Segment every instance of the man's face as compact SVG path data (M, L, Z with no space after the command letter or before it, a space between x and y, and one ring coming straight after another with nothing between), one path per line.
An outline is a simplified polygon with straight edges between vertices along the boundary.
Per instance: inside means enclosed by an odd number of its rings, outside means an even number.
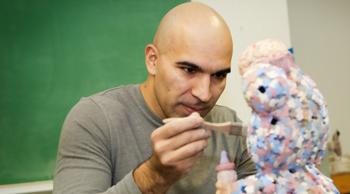
M161 117L167 118L170 117L181 117L186 116L194 112L198 112L203 117L212 109L225 87L226 81L226 76L230 71L231 54L232 50L223 48L218 45L206 43L199 41L188 44L185 43L181 45L178 44L165 53L159 54L156 66L156 72L154 82L154 92L157 103L162 113Z

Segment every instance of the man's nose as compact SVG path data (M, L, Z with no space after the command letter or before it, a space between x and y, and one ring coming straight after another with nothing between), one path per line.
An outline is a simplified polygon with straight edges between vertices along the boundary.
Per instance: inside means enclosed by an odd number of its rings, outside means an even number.
M211 79L210 75L203 75L199 77L199 78L195 80L194 85L192 89L192 95L199 99L199 100L203 102L207 102L211 99L212 95L211 90L210 92L211 84Z

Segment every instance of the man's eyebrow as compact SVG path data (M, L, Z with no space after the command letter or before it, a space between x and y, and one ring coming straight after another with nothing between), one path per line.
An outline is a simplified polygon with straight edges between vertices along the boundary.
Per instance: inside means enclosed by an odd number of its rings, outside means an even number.
M176 62L176 64L181 65L192 68L197 70L201 70L201 68L197 65L193 63L186 61L178 61L180 62Z
M220 70L214 73L215 74L227 74L231 72L231 68L225 68L227 69Z
M185 61L178 61L180 62L176 62L176 64L181 65L192 68L196 70L198 70L202 71L201 67L200 67L197 65L191 62ZM220 70L212 74L227 74L231 72L231 68L226 68L221 70Z

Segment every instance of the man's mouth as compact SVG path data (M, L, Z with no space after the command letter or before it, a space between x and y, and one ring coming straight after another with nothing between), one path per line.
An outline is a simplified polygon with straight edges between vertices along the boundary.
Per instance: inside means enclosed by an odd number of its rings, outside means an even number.
M202 106L195 106L187 105L183 104L183 106L187 114L190 114L194 112L201 112L205 110L206 108Z

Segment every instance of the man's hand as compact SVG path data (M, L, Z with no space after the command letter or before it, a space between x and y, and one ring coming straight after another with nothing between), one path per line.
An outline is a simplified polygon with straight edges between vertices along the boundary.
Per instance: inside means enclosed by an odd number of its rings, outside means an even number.
M134 172L134 178L136 183L143 193L165 193L169 188L173 184L188 173L207 145L207 141L210 136L211 132L201 128L200 127L204 121L198 113L193 113L189 116L184 118L179 118L173 119L155 130L151 135L153 154L150 159L141 164Z

